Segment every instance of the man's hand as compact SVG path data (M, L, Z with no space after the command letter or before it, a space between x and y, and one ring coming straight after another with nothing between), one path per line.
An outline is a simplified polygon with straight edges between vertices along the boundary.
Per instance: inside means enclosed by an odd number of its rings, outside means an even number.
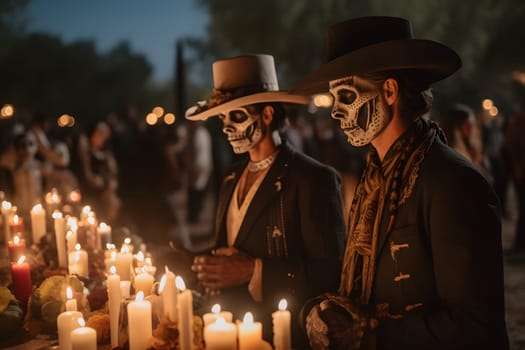
M194 257L194 262L192 266L192 271L196 272L196 276L201 285L205 288L207 294L218 294L223 289L233 287L250 281L253 274L255 263L255 259L233 248L222 248L213 252L213 255L202 255Z

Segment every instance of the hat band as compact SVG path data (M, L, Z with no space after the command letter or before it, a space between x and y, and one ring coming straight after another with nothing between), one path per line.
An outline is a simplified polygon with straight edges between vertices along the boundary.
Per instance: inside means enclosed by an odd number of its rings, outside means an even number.
M270 83L265 83L241 87L228 90L223 90L214 88L213 93L209 101L208 109L216 106L227 102L234 99L258 93L263 92L274 91L278 91L278 87L276 83Z

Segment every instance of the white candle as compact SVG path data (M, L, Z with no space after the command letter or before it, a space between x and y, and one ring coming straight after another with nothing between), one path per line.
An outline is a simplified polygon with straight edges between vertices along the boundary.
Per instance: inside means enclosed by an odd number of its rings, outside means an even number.
M179 330L179 344L181 350L188 350L193 349L193 304L191 291L186 289L183 279L179 275L176 278L176 282L177 288L182 292L177 297L177 319Z
M273 341L275 350L291 350L291 316L290 311L286 310L287 306L287 302L286 299L282 299L279 303L278 307L278 311L272 312L273 334Z
M237 331L235 326L232 322L227 322L224 318L220 317L213 322L205 326L204 331L204 338L205 342L206 350L237 350Z
M165 268L166 273L162 276L159 287L159 293L161 294L163 302L163 313L173 322L177 322L177 304L178 290L176 284L176 278L174 273L170 271L166 265Z
M262 345L262 326L260 322L254 322L253 315L249 312L247 312L244 317L243 322L240 323L238 327L239 350L253 350L260 349Z
M130 302L127 307L128 315L129 344L130 350L143 350L147 348L148 341L152 335L152 323L151 304L149 301L143 300L144 294L140 291L136 296L135 301Z
M205 313L203 316L204 326L215 322L220 317L224 318L226 322L231 323L233 318L233 316L231 312L227 311L221 311L221 308L219 304L214 304L211 309L212 313Z
M57 210L55 210L52 215L54 221L54 225L56 241L57 250L58 264L61 267L67 267L67 258L65 236L65 220L63 217L62 213Z
M116 262L116 258L118 253L115 251L110 251L106 250L105 255L105 257L107 252L109 254L107 258L104 259L106 270L108 273L110 270L111 266L115 266Z
M57 325L59 345L60 350L71 350L71 341L70 337L72 330L73 330L79 327L77 320L82 317L82 313L77 311L67 311L59 314L57 318Z
M120 285L121 295L122 298L129 298L130 296L130 290L131 282L129 281L120 281Z
M66 289L66 294L67 298L66 303L66 311L78 311L77 308L77 301L74 297L73 299L73 293L71 287L68 286Z
M135 293L138 293L139 291L143 292L145 296L147 296L151 294L151 290L153 286L154 282L154 277L151 275L143 271L143 272L137 275L134 280Z
M77 243L77 231L75 230L68 230L66 236L67 248L67 252L70 253L74 251L75 251L75 247Z
M105 222L102 222L98 225L97 230L97 238L98 248L101 250L105 248L108 243L111 243L111 235L112 231L111 226L106 224Z
M75 246L75 251L70 253L69 254L69 262L68 260L69 272L71 274L76 274L80 276L89 277L88 262L88 256L86 251L80 248L82 247L77 243Z
M6 201L2 201L1 212L4 217L4 242L8 242L10 237L9 224L11 222L11 218L13 214L12 208L12 204L10 202Z
M46 213L44 209L41 204L37 204L31 209L30 213L31 219L33 243L39 243L41 239L46 233Z
M86 327L84 319L81 317L77 319L79 327L73 330L70 335L71 339L72 350L97 350L97 338L95 329L90 327Z
M121 278L121 280L131 281L132 254L131 253L128 246L123 246L120 253L118 253L116 259L115 264L117 271Z
M110 273L111 273L108 277L106 282L108 294L108 305L110 320L111 349L118 347L118 326L120 309L122 297L121 293L120 284L120 276L116 274L116 270L115 266L110 266Z

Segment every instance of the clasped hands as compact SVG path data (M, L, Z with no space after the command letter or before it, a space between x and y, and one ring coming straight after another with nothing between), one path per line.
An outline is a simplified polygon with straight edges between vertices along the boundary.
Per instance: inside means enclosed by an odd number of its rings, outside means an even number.
M233 287L248 282L252 277L255 264L255 259L240 251L234 248L220 248L213 251L211 255L199 255L195 257L191 268L196 274L197 279L207 295L218 295L222 289Z

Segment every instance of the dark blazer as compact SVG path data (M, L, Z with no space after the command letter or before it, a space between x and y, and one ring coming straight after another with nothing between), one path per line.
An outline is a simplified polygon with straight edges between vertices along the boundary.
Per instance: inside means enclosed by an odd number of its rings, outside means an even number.
M256 303L249 293L247 284L221 291L221 295L211 302L219 302L224 310L231 310L234 314L234 318L242 319L246 311L254 313L255 320L263 322L263 331L266 340L272 342L272 327L271 314L277 309L279 300L286 297L292 316L294 342L299 345L296 317L301 306L306 299L323 292L337 290L340 278L340 264L346 237L339 178L333 169L293 149L287 144L283 144L277 157L252 200L233 246L253 257L261 258L263 263L262 273L263 303ZM226 222L226 215L235 187L248 160L234 166L224 179L220 190L215 223L216 247L227 247Z
M399 208L392 231L386 235L389 213L383 214L382 225L378 239L378 251L371 303L391 317L381 323L376 333L378 349L508 349L504 311L504 296L500 213L498 200L488 182L468 161L437 139L422 162L412 195Z

